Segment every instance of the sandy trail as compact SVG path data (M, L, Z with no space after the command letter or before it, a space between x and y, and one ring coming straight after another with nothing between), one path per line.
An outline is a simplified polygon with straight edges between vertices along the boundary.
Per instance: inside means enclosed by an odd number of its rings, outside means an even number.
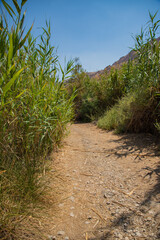
M64 146L56 155L56 159L53 163L53 169L56 161L58 165L59 178L53 179L55 187L55 181L57 181L57 186L59 186L57 190L61 197L54 205L53 210L51 207L48 213L49 218L45 222L48 233L47 239L66 240L88 240L119 239L127 240L132 239L160 239L160 159L156 147L156 138L148 134L134 134L116 135L111 132L102 131L92 124L75 124L70 127L70 135L65 139ZM50 186L54 188L51 181ZM55 205L57 210L55 215Z

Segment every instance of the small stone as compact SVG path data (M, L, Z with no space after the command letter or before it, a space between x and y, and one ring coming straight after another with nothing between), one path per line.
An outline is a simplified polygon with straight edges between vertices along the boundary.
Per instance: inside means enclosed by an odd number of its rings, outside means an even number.
M106 193L103 195L105 199L106 197L107 199L107 194Z
M123 239L123 236L120 234L119 234L116 236L120 239Z
M49 235L48 238L48 240L56 240L56 237L55 236Z
M126 236L124 240L129 240L128 236L127 238Z
M65 232L64 231L60 231L56 234L60 236L62 235L65 235Z
M151 237L154 237L154 233L152 233L148 235Z
M154 215L154 213L151 209L148 213L152 215Z
M139 232L134 233L137 235L135 236L141 237L141 233Z
M72 211L70 214L71 217L74 217L74 213Z
M62 203L58 205L60 206L58 207L62 208L64 205L64 203Z
M134 237L135 235L135 233L133 232L131 232L131 236Z
M93 218L90 216L88 216L88 220L91 220Z
M75 198L72 196L71 195L70 199L73 203L74 202Z
M90 224L90 222L88 221L86 221L85 224Z
M69 240L69 237L66 236L64 240Z
M116 210L116 213L119 213L120 211L120 209L118 207Z

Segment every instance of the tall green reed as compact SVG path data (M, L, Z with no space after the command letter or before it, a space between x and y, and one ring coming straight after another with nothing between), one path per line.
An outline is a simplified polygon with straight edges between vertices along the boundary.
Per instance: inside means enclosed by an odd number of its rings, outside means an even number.
M159 26L160 20L156 20L157 12L153 15L149 12L149 22L148 20L145 30L141 29L141 33L135 37L135 48L133 49L135 52L135 58L130 69L130 73L126 75L127 71L123 68L121 70L124 76L127 76L127 83L125 80L125 86L126 92L124 97L118 101L118 102L105 116L100 119L99 124L102 128L108 128L106 129L115 128L119 132L129 131L136 132L150 132L155 133L156 131L155 125L159 130L160 112L159 103L160 81L160 44L156 39ZM128 64L128 69L130 66L130 61ZM128 101L128 104L125 102Z
M40 190L40 178L42 175L45 159L48 155L61 141L65 133L67 125L73 117L73 102L75 94L69 96L64 86L64 81L70 73L73 68L73 61L69 61L64 71L59 63L55 49L51 44L51 32L50 23L46 21L46 26L42 28L42 33L38 44L37 39L32 37L31 32L33 24L25 34L24 29L25 12L23 12L24 4L28 1L22 0L20 4L15 0L12 0L15 10L4 0L2 0L3 6L11 17L13 25L9 28L5 15L2 13L0 17L0 112L0 196L1 200L0 205L0 237L8 233L5 229L9 229L11 222L14 226L15 217L23 212L22 210L24 206L38 198ZM62 72L62 79L59 78L58 71Z

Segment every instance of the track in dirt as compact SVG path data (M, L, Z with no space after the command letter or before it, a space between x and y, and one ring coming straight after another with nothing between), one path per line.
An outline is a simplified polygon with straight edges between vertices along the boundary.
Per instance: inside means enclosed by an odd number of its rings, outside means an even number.
M123 239L125 240L132 239L159 239L160 235L160 165L158 153L156 149L156 138L148 134L134 134L116 135L111 132L106 132L99 129L94 124L75 124L70 127L70 135L65 139L64 146L56 155L56 159L53 163L53 169L56 161L58 167L56 171L60 177L52 180L57 182L57 191L61 197L56 204L48 211L48 221L46 218L45 227L48 233L48 239L65 240L63 239L78 240L84 240ZM51 181L50 186L54 188Z

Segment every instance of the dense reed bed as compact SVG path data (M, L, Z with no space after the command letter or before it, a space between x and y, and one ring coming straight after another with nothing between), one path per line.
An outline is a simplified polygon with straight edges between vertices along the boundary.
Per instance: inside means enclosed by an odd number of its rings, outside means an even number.
M60 65L54 46L51 45L51 34L50 23L47 21L45 27L42 27L42 34L37 39L31 36L33 25L26 31L24 31L25 17L26 12L22 11L27 0L22 0L20 4L15 0L12 0L12 5L9 5L6 1L2 0L2 11L0 17L0 239L12 239L16 238L16 234L15 227L23 216L27 215L28 209L39 198L41 190L41 179L43 175L43 170L45 166L45 162L50 153L59 145L66 131L66 127L73 117L73 105L74 93L69 96L64 87L64 81L69 75L73 67L73 61L69 61L64 71ZM7 17L11 18L12 26L7 23ZM8 14L6 18L4 12ZM62 76L60 80L59 74Z

